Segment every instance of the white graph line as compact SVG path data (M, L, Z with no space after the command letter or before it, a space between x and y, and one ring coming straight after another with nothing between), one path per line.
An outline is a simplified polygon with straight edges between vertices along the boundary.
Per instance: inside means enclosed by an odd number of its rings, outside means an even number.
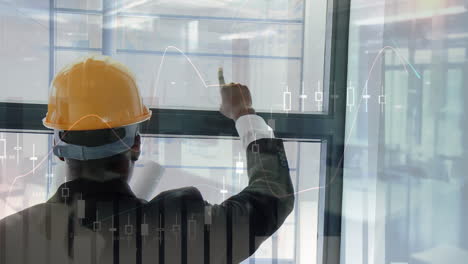
M168 49L174 49L182 54L193 68L205 88L210 87L218 87L221 85L207 85L200 72L195 65L187 55L180 49L174 46L168 46L165 50L158 71L154 87L153 98L155 98L156 91L165 57ZM408 71L406 65L407 63L409 66L409 62L400 55L398 51L394 47L388 46L384 46L379 52L376 56L374 60L370 70L369 70L367 79L365 83L365 87L368 87L368 83L371 77L374 68L378 60L382 55L384 51L390 49L396 54L408 75ZM52 153L52 149L31 171L25 174L21 175L15 177L9 189L8 194L5 201L5 206L10 195L11 191L17 180L26 176L35 171L35 169L43 164L46 159ZM289 196L300 193L324 188L332 184L337 175L336 173L332 177L329 183L323 186L320 186L304 189L291 194L283 195L275 194L273 190L270 186L271 192L279 197ZM344 149L346 150L349 140L355 125L357 119L357 115L355 115L353 120L351 123L350 131L347 138L345 138L344 145ZM356 107L359 108L362 103L363 98L362 94ZM343 161L344 156L342 156L339 162L340 165ZM86 118L87 116L77 121L74 125ZM249 118L249 124L252 129L253 127L250 119ZM263 165L260 158L261 168ZM269 185L269 181L265 181L268 185ZM245 101L245 98L242 99Z
M154 101L156 97L156 94L159 83L161 71L163 67L167 51L170 49L174 49L186 58L186 59L192 67L196 73L204 87L206 88L212 86L218 86L219 88L219 85L207 85L202 75L198 69L189 57L180 49L174 46L168 46L164 51L158 70L154 85L152 97ZM155 103L153 100L152 105L156 105L156 101Z
M408 71L406 65L407 63L409 66L409 62L403 58L401 56L398 51L394 48L390 46L385 46L378 52L368 73L367 78L365 82L365 87L368 87L368 83L372 75L373 70L378 60L382 55L385 50L389 49L393 51L397 55L400 60L400 63L403 65L406 72L408 75ZM352 120L348 135L344 141L344 149L343 154L338 163L340 166L344 159L344 154L347 148L348 148L348 144L356 123L358 114L356 114ZM314 187L305 189L295 193L297 194L313 190L316 190L325 188L332 184L338 175L336 172L332 177L329 183L328 183L323 186ZM356 109L359 109L362 103L363 96L364 92L363 88L363 94L361 94L358 104Z

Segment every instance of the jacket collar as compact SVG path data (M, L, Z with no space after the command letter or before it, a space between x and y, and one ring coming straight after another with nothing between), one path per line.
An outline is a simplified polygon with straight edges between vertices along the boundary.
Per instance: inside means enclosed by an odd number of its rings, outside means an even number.
M108 198L117 197L123 197L136 198L135 194L132 191L127 183L119 179L112 180L104 182L98 182L85 179L78 179L66 182L59 186L57 192L46 202L51 203L66 203L70 202L74 200L83 199L83 200L90 199L96 199L110 197Z

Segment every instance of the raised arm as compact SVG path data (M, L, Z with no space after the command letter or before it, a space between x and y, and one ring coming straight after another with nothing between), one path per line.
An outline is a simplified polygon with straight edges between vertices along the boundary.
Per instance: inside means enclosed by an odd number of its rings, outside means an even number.
M281 226L294 207L294 192L290 177L288 164L282 140L274 138L274 133L261 117L255 115L252 107L250 93L247 87L239 84L225 84L220 81L222 85L221 91L223 101L220 112L236 121L236 126L243 144L246 149L249 184L245 189L238 194L229 198L221 204L212 206L207 204L208 209L213 220L210 232L210 259L216 263L238 263L252 255L259 246Z

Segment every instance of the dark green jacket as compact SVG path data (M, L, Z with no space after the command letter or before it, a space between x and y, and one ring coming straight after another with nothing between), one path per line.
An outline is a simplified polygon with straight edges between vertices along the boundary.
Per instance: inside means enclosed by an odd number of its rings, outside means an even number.
M252 255L259 246L280 227L294 207L294 195L283 145L281 139L262 139L251 143L247 151L249 185L237 195L231 197L219 205L211 205L204 200L197 188L189 187L163 192L149 202L138 199L132 192L127 184L119 180L101 183L84 180L76 180L63 184L48 202L27 209L0 221L0 263L10 264L25 263L170 263L238 263Z

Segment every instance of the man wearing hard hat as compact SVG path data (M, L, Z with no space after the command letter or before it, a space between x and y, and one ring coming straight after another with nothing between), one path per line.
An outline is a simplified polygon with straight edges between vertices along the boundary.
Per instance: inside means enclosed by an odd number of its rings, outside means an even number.
M133 75L125 66L105 56L92 56L84 58L60 71L53 81L47 115L43 121L45 126L54 130L54 154L67 164L67 182L61 185L54 196L47 202L27 209L0 221L0 263L171 263L238 263L251 256L260 245L280 227L293 208L294 196L282 140L272 137L271 128L253 111L251 96L247 87L239 84L225 84L221 70L219 74L222 102L220 112L234 121L242 143L247 153L249 185L238 194L217 205L208 204L196 188L189 187L163 192L150 201L141 200L134 195L128 184L134 164L138 160L140 152L139 124L151 118L151 111L143 104Z

